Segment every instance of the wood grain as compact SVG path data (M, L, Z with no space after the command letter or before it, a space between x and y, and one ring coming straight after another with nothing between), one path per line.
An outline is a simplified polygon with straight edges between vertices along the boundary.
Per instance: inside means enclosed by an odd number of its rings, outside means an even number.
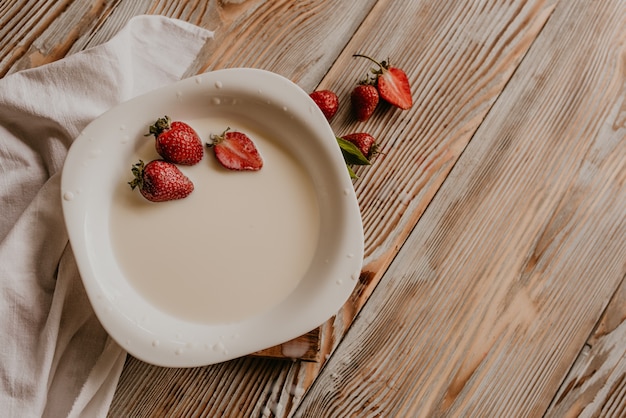
M626 416L626 346L624 342L626 338L626 281L622 281L621 285L598 324L592 335L584 346L568 375L549 407L546 417L573 417L586 416L621 417Z
M410 112L403 112L385 107L366 123L355 123L348 106L342 109L332 126L340 135L357 130L365 130L379 139L381 155L372 166L359 169L355 186L363 218L366 248L363 272L356 290L332 326L339 329L338 334L343 334L366 301L395 255L452 168L553 9L551 3L539 1L504 9L495 2L489 8L477 3L449 2L435 6L416 2L403 8L391 7L391 3L379 2L352 40L322 83L322 87L328 87L347 96L357 81L371 68L368 62L355 62L352 53L365 51L372 56L392 56L396 65L404 69L411 80L416 102ZM384 31L394 35L397 43L388 37L381 43L376 31ZM420 28L416 32L393 30L403 23L408 28ZM474 27L484 28L478 41ZM410 60L406 57L424 57Z
M257 402L264 403L276 416L288 416L298 404L293 392L304 393L320 372L321 368L377 285L378 281L491 107L552 11L552 4L544 2L522 3L516 8L491 7L486 9L477 5L443 3L437 6L421 2L406 4L401 8L394 8L384 1L378 2L320 84L320 88L330 87L346 100L352 87L370 69L367 62L355 63L352 54L358 51L398 57L397 65L404 67L413 83L418 103L411 111L402 112L384 108L366 124L358 124L352 118L346 105L331 123L336 132L360 129L369 130L379 138L383 154L372 166L360 171L360 179L355 183L366 231L366 265L354 294L339 314L322 328L322 357L320 363L296 363L254 362L254 367L279 367L289 379L278 385L269 381L257 381ZM119 392L125 394L140 393L156 384L148 379L132 380L132 359L120 382ZM420 28L420 32L409 32L395 38L379 39L378 30L393 33L397 25L408 28ZM130 413L137 407L115 398L111 415ZM210 416L219 412L238 415L237 411L221 405L208 407L203 412ZM176 380L166 379L157 383L163 392L169 393L182 377ZM247 399L254 395L242 388L230 395L238 399ZM490 24L480 40L475 40L474 27ZM421 32L429 35L428 45L415 41ZM238 368L241 363L237 361L232 364L218 365L216 369ZM424 56L423 60L408 61L404 56ZM185 379L187 390L193 390L194 383ZM459 63L473 67L473 71L458 67Z
M34 0L6 2L3 6L6 10L0 15L0 76L23 69L39 66L62 58L70 52L75 44L81 44L79 40L88 38L91 31L98 27L100 19L107 17L115 5L115 1L74 1L70 0L41 2Z
M344 103L331 125L338 134L365 130L379 138L382 153L371 167L360 168L355 183L366 234L366 260L357 288L342 310L322 327L288 345L271 348L266 355L291 357L299 349L310 362L248 357L213 366L190 369L155 368L129 356L109 416L531 416L623 416L626 358L622 345L624 313L626 187L625 4L617 0L561 2L557 0L449 2L370 0L361 2L264 0L233 1L139 0L28 0L0 3L0 76L42 65L109 40L132 16L149 13L176 17L216 31L216 39L208 43L189 74L225 67L248 66L273 70L297 82L303 89L333 88ZM383 106L367 123L355 123L347 104L350 91L371 65L351 57L355 51L386 59L406 70L413 85L415 108L405 112Z
M297 410L297 416L543 416L569 368L626 273L626 214L626 128L623 115L626 98L625 35L626 4L620 1L598 3L560 2L555 12L412 233L363 311ZM589 394L605 393L606 404L593 409L610 411L617 417L623 410L623 348L606 366L614 371ZM403 330L390 335L389 327ZM572 390L571 384L563 389L564 394ZM562 405L567 395L559 395Z

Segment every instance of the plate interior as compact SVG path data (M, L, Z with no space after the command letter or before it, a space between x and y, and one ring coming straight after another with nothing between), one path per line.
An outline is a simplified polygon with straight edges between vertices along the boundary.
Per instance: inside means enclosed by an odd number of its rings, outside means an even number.
M141 96L115 107L88 125L70 149L62 175L63 210L70 239L84 284L96 314L111 336L131 354L149 363L172 367L200 366L228 360L276 345L308 332L336 313L352 292L360 272L363 255L363 231L356 196L330 126L312 100L298 86L277 74L255 69L228 69L202 74ZM128 188L131 164L141 157L146 161L157 158L153 139L144 137L149 125L163 115L190 123L203 139L226 128L250 132L266 162L259 173L228 172L215 162L209 148L198 166L181 168L197 185L190 198L175 202L149 203ZM121 241L156 248L160 236L172 238L178 217L190 222L189 241L179 237L177 248L197 249L226 239L226 235L206 234L235 219L251 219L249 227L263 231L247 248L245 236L235 242L241 266L250 272L242 283L222 290L218 287L202 288L213 306L225 300L225 306L214 311L199 307L204 299L182 275L170 274L171 285L190 288L186 315L149 296L136 280L151 280L144 266L153 252L142 252L135 270L129 270L125 256L133 246L124 247ZM144 230L133 231L138 222L120 221L122 205L127 210L154 211L157 220L172 212L173 216L154 224L159 234L142 237ZM217 284L225 276L211 261L209 252L197 269ZM302 210L312 205L310 225L295 217L283 235L274 232L291 215L306 211L292 209L299 203ZM261 212L269 202L286 211L273 218ZM307 248L300 264L294 265L295 248ZM295 273L283 281L273 279L291 267ZM270 261L266 275L261 268L265 259ZM299 181L309 186L310 192L303 191ZM266 250L262 259L253 257ZM216 200L226 203L219 209ZM177 289L170 287L172 298ZM284 244L292 238L292 246Z

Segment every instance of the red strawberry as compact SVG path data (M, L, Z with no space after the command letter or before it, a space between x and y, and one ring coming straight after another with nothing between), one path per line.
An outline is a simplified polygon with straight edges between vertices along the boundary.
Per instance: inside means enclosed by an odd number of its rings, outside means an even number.
M350 142L356 146L367 159L370 159L373 155L377 153L378 146L374 137L367 133L354 133L343 136L342 139Z
M351 93L351 102L356 119L360 121L366 121L372 116L379 102L379 94L375 86L363 83L356 86Z
M161 160L154 160L145 165L143 161L139 159L139 162L133 165L131 170L135 178L129 184L133 190L138 187L141 194L148 200L154 202L160 202L185 198L194 190L194 186L190 179L183 174L175 164Z
M154 135L156 139L155 144L156 149L160 156L165 160L176 164L189 165L197 164L202 158L204 153L202 142L197 134L192 127L183 122L177 121L172 122L168 115L163 118L159 118L154 125L150 126L148 135Z
M366 55L356 54L353 56L366 58L374 62L379 66L379 70L371 70L375 75L376 84L381 98L393 105L405 110L411 108L413 103L411 93L410 84L404 71L399 68L390 66L387 61L379 62Z
M328 121L336 114L339 104L337 95L333 92L329 90L322 90L318 91L314 91L309 95L318 106Z
M263 167L263 161L256 147L250 138L245 133L234 131L229 133L229 127L220 135L211 135L211 143L207 143L207 146L212 147L219 162L226 168L239 171L244 170L256 171Z

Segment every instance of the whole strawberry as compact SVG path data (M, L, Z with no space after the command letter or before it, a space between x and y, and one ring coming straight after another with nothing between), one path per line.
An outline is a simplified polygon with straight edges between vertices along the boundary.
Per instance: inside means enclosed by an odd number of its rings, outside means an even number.
M184 122L176 121L172 122L168 115L163 118L159 118L149 129L149 133L145 136L155 135L155 146L158 153L164 160L177 164L186 165L192 165L196 164L202 159L204 151L202 143L198 135L193 128Z
M374 137L367 133L362 132L360 133L355 133L342 136L343 139L350 142L355 145L368 160L374 155L378 152L378 146Z
M318 91L315 91L310 94L310 96L320 109L328 121L336 114L338 109L339 103L337 95L333 92L329 90L322 90Z
M402 69L392 66L386 61L379 62L368 56L355 53L354 57L362 57L370 60L378 65L379 69L373 69L372 72L375 76L376 86L381 98L392 105L405 110L411 108L413 103L410 86L406 73Z
M379 102L379 93L375 86L371 85L372 84L361 83L354 88L351 94L351 102L354 114L358 121L367 121L373 114Z
M255 171L261 169L263 165L263 161L255 145L249 137L244 133L236 131L229 131L229 127L220 135L211 135L211 142L206 146L213 148L216 158L225 168L240 171L246 170L251 171Z
M154 160L144 165L144 161L140 160L134 164L131 169L134 179L129 182L131 189L139 188L140 193L148 200L154 202L160 202L185 198L194 190L194 186L190 179L183 174L177 166L169 162L162 160Z

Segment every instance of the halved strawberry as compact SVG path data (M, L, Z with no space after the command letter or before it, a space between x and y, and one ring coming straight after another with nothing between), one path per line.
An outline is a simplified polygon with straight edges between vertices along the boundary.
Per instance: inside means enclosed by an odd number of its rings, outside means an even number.
M379 69L373 69L372 72L375 75L376 85L381 97L390 104L405 110L411 108L413 103L410 86L407 75L402 69L391 66L388 61L379 62L368 56L360 54L355 54L354 57L362 57L370 60L378 65Z
M129 182L131 189L139 188L140 193L148 200L154 202L160 202L185 198L194 190L194 186L190 179L183 174L175 164L161 160L154 160L145 165L141 159L139 162L134 164L131 169L134 179Z
M261 169L263 165L263 161L255 145L249 137L244 133L236 131L230 131L228 127L221 135L210 135L211 142L206 145L213 148L215 155L219 162L226 168L239 171L244 170L255 171Z

